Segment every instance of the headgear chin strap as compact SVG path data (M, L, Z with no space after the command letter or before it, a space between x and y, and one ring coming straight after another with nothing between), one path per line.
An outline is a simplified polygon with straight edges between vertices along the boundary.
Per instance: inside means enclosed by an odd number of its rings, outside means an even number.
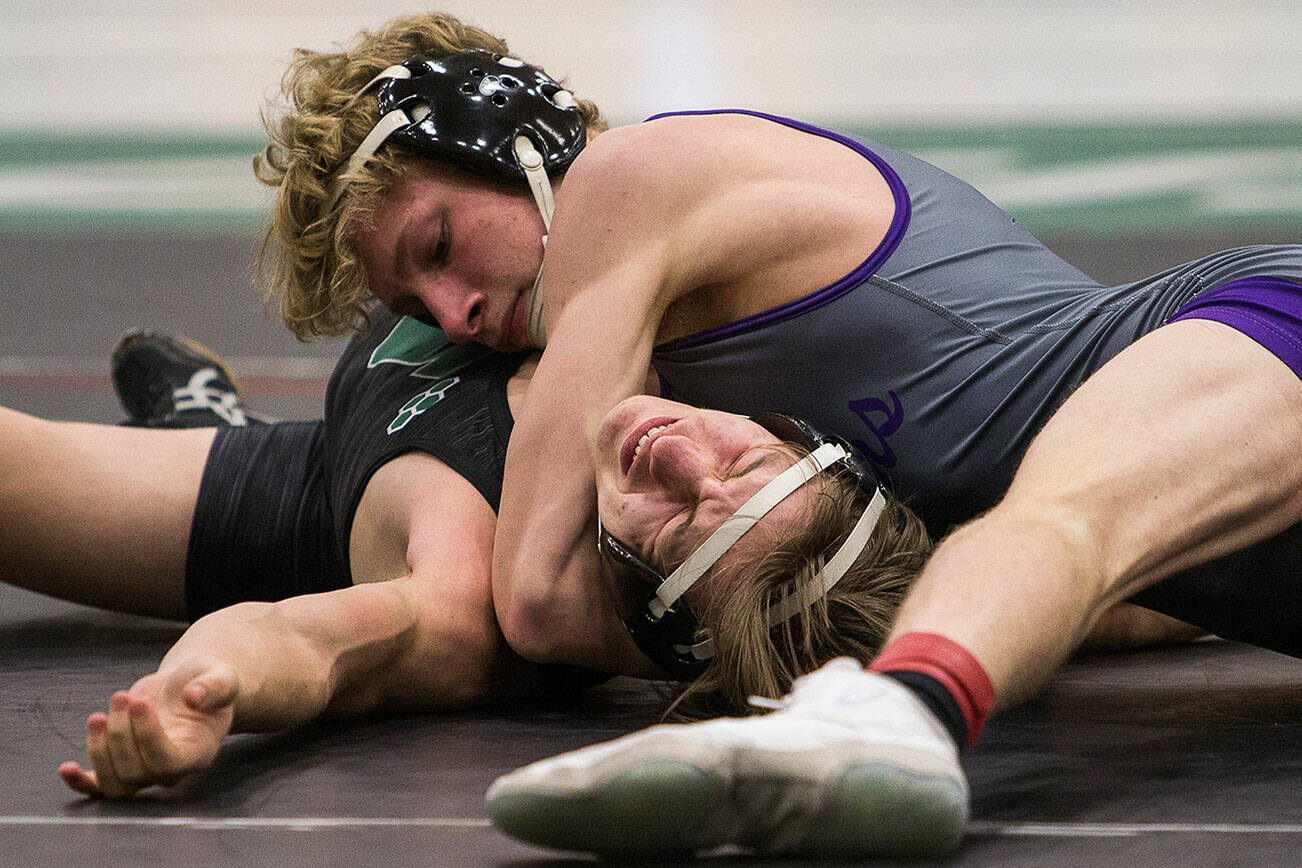
M687 557L685 561L658 587L649 605L652 614L659 618L744 535L765 515L786 498L833 463L848 457L848 452L839 443L824 443L813 452L768 482L727 519Z
M805 588L791 587L776 604L769 606L766 618L769 629L789 620L810 607L815 599L826 596L846 573L866 546L886 505L886 501L882 490L878 489L840 548L809 581ZM686 649L697 660L709 660L714 653L712 640L708 637Z
M351 98L349 105L378 87L379 121L358 147L334 181L325 210L334 208L349 182L386 141L397 140L431 154L511 181L522 176L529 185L548 231L554 209L549 175L562 173L586 144L586 128L573 95L540 69L513 58L475 50L446 56L418 55L379 73Z
M689 614L672 609L673 605L748 531L767 513L817 475L838 462L853 459L847 449L839 443L824 442L809 455L771 480L727 519L658 587L638 616L627 624L644 651L660 648L654 659L677 677L692 678L699 674L715 652L710 637L694 643L687 638L695 629ZM771 629L809 608L814 600L825 595L843 578L865 548L887 503L880 485L838 551L801 588L793 588L767 610L767 624Z

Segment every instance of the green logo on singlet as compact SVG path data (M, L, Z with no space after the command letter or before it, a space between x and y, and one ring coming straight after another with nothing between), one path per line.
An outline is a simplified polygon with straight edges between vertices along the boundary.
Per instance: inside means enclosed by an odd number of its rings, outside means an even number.
M429 388L412 397L399 411L386 429L390 435L402 429L412 420L440 402L452 387L461 381L458 374L493 353L489 348L472 344L453 345L442 330L409 317L402 317L389 334L373 351L368 362L368 369L384 364L393 364L412 368L409 375L418 379L435 381Z

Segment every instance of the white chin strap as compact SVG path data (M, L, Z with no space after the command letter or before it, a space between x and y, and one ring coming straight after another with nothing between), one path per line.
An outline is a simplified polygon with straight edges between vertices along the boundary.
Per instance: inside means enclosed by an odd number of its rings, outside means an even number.
M771 480L727 519L658 587L649 607L651 614L658 620L745 534L766 514L786 498L830 466L851 456L842 446L826 442L809 455ZM794 588L768 609L767 621L770 628L785 622L808 607L814 600L826 595L846 573L866 546L886 504L882 491L878 489L842 545L804 589ZM698 661L713 657L713 643L709 638L688 647L675 646L675 651L691 653Z
M789 620L801 612L809 609L816 600L826 595L846 573L866 546L886 504L885 495L878 489L847 538L830 560L802 587L791 587L776 603L769 606L767 614L767 628L772 628ZM679 653L686 651L699 660L708 660L714 656L713 641L708 637L688 647L674 646Z
M399 108L382 116L350 157L344 169L334 180L326 204L326 212L333 210L348 184L394 132L424 119L429 113L429 106L417 105L410 115ZM545 231L542 240L545 247L554 209L553 193L542 155L528 137L519 134L514 141L512 148L517 163L524 172L544 224ZM531 294L527 332L530 344L541 348L545 342L542 318L542 297L538 290L542 277L541 265ZM411 77L411 71L401 64L387 67L350 98L345 108L385 81ZM552 99L573 103L573 96L567 91L559 91Z
M545 230L549 234L554 205L554 199L550 181L543 167L543 157L526 136L517 136L513 144L513 149L517 162L525 172L537 206L543 219ZM539 288L544 270L541 263L530 295L527 328L527 338L532 346L540 348L546 344L542 318L543 304ZM545 249L548 234L543 234L542 242Z

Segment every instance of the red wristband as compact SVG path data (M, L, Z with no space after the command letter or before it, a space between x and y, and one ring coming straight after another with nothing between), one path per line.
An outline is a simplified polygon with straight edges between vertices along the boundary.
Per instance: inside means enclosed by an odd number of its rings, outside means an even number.
M985 670L973 655L956 642L939 634L920 632L908 632L891 641L871 663L867 669L878 672L907 671L917 672L935 679L950 692L962 713L967 726L967 742L970 746L976 739L994 702L994 686Z

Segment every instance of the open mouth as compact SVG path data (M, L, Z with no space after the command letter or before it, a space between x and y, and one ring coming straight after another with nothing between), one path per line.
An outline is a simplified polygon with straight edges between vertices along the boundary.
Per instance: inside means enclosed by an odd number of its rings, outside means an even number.
M620 450L621 472L627 476L635 461L639 457L646 446L667 427L677 420L672 417L656 417L643 421L625 440Z

